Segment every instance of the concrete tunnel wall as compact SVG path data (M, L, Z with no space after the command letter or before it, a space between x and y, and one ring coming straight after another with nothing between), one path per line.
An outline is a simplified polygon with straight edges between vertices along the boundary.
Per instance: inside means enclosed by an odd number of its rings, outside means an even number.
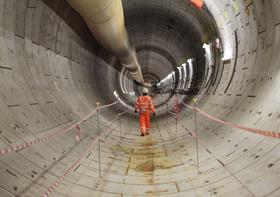
M54 191L53 196L280 196L279 140L265 137L219 125L198 115L198 134L201 140L199 147L200 165L201 174L197 174L195 149L195 140L187 131L194 131L193 112L186 109L180 113L177 139L174 130L174 118L156 119L153 123L153 137L143 139L137 136L138 123L131 117L124 117L122 123L124 139L119 137L119 126L117 122L112 125L113 135L105 139L101 149L102 155L102 178L98 177L97 144L75 171L67 176L63 183ZM0 25L0 96L0 148L20 143L69 126L93 110L97 101L106 104L114 101L112 91L105 93L105 89L113 90L112 81L117 81L117 72L102 59L102 48L96 44L80 17L63 1L16 0L0 0ZM230 43L234 46L236 29L238 41L238 54L233 53L232 61L220 62L216 78L210 87L204 88L198 97L200 108L220 118L243 125L275 131L278 131L279 123L279 61L280 5L278 0L254 1L229 0L216 2L206 1L207 6L215 18L222 36L227 35ZM84 149L84 147L96 133L97 119L94 117L82 125L82 141L75 143L74 131L54 139L8 155L0 156L0 196L38 196L43 194L64 172ZM101 128L104 132L107 126L117 113L125 110L118 104L113 110L104 110L101 115ZM223 34L224 24L229 30L231 34Z

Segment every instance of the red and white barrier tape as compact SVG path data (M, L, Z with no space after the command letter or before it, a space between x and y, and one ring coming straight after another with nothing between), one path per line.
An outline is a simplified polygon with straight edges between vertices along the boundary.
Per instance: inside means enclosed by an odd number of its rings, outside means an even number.
M22 144L0 149L0 156L1 156L20 150L25 149L34 145L48 141L57 137L57 136L67 132L72 129L75 128L81 124L85 121L89 119L91 116L97 112L97 108L90 113L78 122L65 129L60 130L56 132L47 135L47 136L33 140L34 141L27 142ZM114 102L114 103L107 105L99 107L99 109L103 109L114 105L118 102Z
M54 191L65 178L71 171L77 167L80 162L89 150L97 139L99 139L98 135L97 137L96 137L86 146L86 150L82 152L82 153L74 163L64 172L62 176L60 176L58 180L50 187L47 190L42 196L42 197L46 197L50 195L50 194L54 192Z
M77 160L73 163L72 164L59 178L54 184L50 186L47 190L42 196L43 197L47 197L52 193L53 193L56 188L62 183L67 175L79 165L81 161L92 147L97 140L98 140L107 133L111 132L110 131L110 129L109 129L103 133L99 137L98 135L90 141L90 143L86 146L85 151L82 151L82 152L79 156ZM111 126L119 117L119 115L117 115L111 122L111 124L107 127L111 127Z
M193 107L184 103L182 104L186 106L186 107L192 110L195 110L201 114L209 119L219 123L225 125L235 128L251 132L257 134L262 135L268 137L276 138L280 138L280 132L275 132L261 129L253 128L248 127L240 125L225 121L211 115L196 107L196 108Z

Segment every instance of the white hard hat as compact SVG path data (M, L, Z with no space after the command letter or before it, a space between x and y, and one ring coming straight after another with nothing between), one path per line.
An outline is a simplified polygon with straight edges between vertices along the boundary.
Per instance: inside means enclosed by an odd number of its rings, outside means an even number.
M148 94L148 92L149 92L147 88L143 88L143 92L144 94Z

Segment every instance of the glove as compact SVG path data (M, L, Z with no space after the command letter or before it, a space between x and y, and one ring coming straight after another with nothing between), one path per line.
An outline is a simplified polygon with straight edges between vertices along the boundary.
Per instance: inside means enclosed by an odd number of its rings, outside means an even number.
M134 112L137 113L137 112L136 108Z
M153 112L153 116L156 116L155 112Z

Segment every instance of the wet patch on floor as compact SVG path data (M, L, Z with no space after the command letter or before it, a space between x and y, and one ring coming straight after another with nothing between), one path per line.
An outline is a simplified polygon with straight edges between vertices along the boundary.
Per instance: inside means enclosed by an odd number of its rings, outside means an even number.
M169 191L167 190L162 190L158 191L150 191L144 192L147 194L156 194L165 193Z
M133 149L131 148L122 147L118 145L119 146L112 146L112 148L110 148L112 152L121 152L125 154L131 154L133 151Z
M143 146L148 147L153 146L157 144L157 142L153 141L146 141L139 143Z
M155 162L151 160L148 160L144 162L136 165L135 170L138 171L147 172L151 172L157 170L165 170L174 168L180 166L184 165L184 163L175 163L166 161L160 162Z
M153 185L158 182L154 180L154 176L156 176L159 174L163 175L167 175L173 171L178 167L186 164L180 160L166 156L169 151L171 156L173 152L179 152L183 154L184 145L177 143L175 147L174 144L167 144L168 150L163 142L163 144L153 140L153 138L149 136L150 137L135 139L134 142L138 146L133 146L133 144L124 144L112 145L111 151L119 155L119 154L124 155L129 158L127 167L124 173L127 176L131 175L140 176L144 176L143 182L149 185ZM148 196L156 196L162 193L166 193L171 191L162 189L156 187L151 189L151 187L144 193ZM114 159L119 160L117 156ZM179 189L177 187L176 191Z

